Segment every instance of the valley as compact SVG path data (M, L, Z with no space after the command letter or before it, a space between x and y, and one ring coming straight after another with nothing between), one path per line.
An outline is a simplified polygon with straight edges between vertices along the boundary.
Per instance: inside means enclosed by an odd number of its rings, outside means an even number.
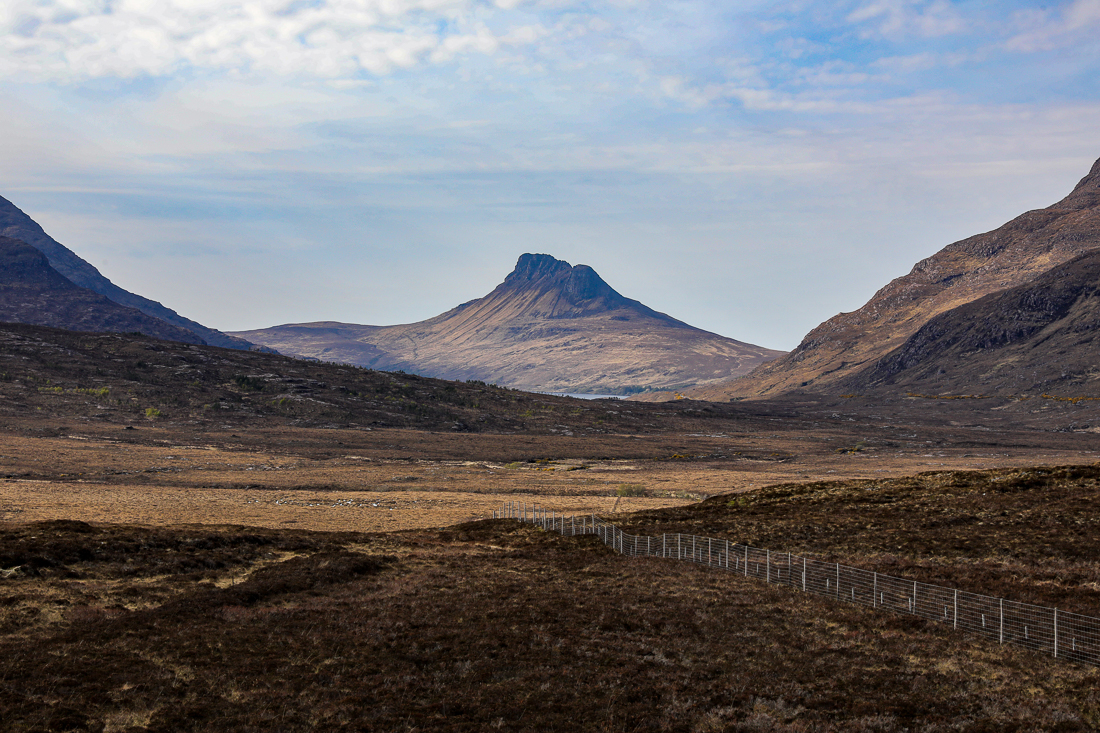
M589 269L530 254L494 293L424 323L383 329L342 324L300 324L233 336L167 321L76 283L53 265L67 263L97 281L58 249L53 260L20 240L3 239L5 312L35 323L0 323L0 731L443 730L784 731L1085 731L1100 728L1100 669L960 634L946 625L797 594L730 573L659 558L623 558L592 537L559 537L493 514L507 502L562 514L595 515L638 534L688 533L811 555L824 561L1093 617L1100 616L1095 517L1100 494L1100 395L1095 391L1096 257L1092 230L1098 167L1060 206L943 250L882 291L862 312L828 320L787 356L700 331L620 296ZM623 399L583 400L516 389L523 381L560 388L630 392L681 383L698 389ZM639 344L651 337L653 361L635 366ZM394 361L409 342L424 363ZM494 363L505 388L478 378ZM288 358L254 342L300 353Z

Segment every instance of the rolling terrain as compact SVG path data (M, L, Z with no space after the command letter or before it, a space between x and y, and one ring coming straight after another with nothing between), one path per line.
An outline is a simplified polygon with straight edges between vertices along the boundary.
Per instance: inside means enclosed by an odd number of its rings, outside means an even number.
M618 294L590 266L574 266L546 255L521 255L514 271L492 293L428 320L413 324L383 327L328 322L286 325L235 334L285 353L388 370L398 369L427 376L461 380L474 379L531 391L624 394L650 389L678 388L729 379L783 353L699 330Z
M484 519L505 500L605 518L646 533L685 531L814 553L840 562L1098 616L1092 517L1098 484L1093 423L1100 424L1100 404L1057 401L785 398L740 403L587 401L124 334L83 333L26 325L1 325L0 350L0 731L509 730L714 731L1087 731L1100 725L1099 671L954 633L948 627L786 591L726 572L654 558L626 560L593 538L562 538L507 520Z
M960 241L918 263L908 275L892 281L859 310L834 316L810 332L795 350L739 379L690 391L692 398L711 400L758 398L801 390L837 394L883 377L901 363L907 364L909 385L917 388L913 345L905 342L936 317L993 294L1030 283L1055 268L1100 247L1100 159L1065 199L1047 208L1028 212L995 230ZM1024 387L1062 381L1061 351L1044 361L1037 357L1032 364L1039 372L1000 381ZM974 392L990 382L989 364L968 361L978 372L960 363L952 366L951 388ZM973 308L955 316L945 315L937 329L949 321L960 323L976 313ZM1076 365L1086 359L1091 347L1082 344L1080 353L1066 357ZM920 373L939 369L930 362ZM990 317L1002 321L1008 316L994 313ZM944 382L933 379L923 390ZM1001 360L1010 362L1019 356L1014 353ZM890 354L901 347L905 355ZM868 376L854 377L864 371Z
M135 330L162 338L177 338L172 333L190 332L193 336L176 339L194 343L207 343L228 348L247 349L254 347L248 342L207 327L185 318L159 303L122 289L101 274L97 269L51 237L30 217L5 198L0 197L0 236L21 240L45 255L51 267L72 283L102 296L116 304L139 311L149 317L161 321L167 325L154 325L147 319ZM64 322L57 322L55 317L48 325L85 331L73 320L69 326ZM44 318L20 322L45 324ZM176 328L174 332L168 325Z
M564 538L512 520L485 520L451 527L391 533L315 532L225 526L142 527L59 521L0 526L0 731L486 730L815 732L1090 731L1100 725L1100 671L959 633L937 624L771 586L735 573L661 558L623 558L593 537ZM616 518L641 531L699 531L735 539L771 539L850 564L915 574L937 581L1095 613L1097 546L1065 511L1096 500L1096 467L934 474L889 482L830 482L713 499L700 505ZM839 498L851 500L849 511L834 512Z
M1090 389L1100 258L1087 250L1037 274L933 315L885 354L829 384L849 394L776 392L766 399L731 402L578 400L499 387L468 377L449 380L152 337L0 323L0 731L521 730L869 732L1089 731L1100 727L1100 671L953 632L950 626L834 602L688 563L618 556L593 537L563 538L490 515L504 501L602 517L638 534L686 532L795 552L922 581L1100 617L1094 507L1100 495L1100 401L1073 397ZM612 354L722 342L617 294L589 268L529 255L493 294L424 323L392 328L392 342L426 344L441 369L463 343L531 365L541 349L602 373L571 350L582 324ZM141 316L73 283L24 242L1 239L0 307L99 313L86 302ZM368 345L380 365L390 352L371 327L304 324L286 338L328 338L333 362ZM941 400L918 386L957 392L976 375L996 394ZM1052 362L1067 376L1050 381Z

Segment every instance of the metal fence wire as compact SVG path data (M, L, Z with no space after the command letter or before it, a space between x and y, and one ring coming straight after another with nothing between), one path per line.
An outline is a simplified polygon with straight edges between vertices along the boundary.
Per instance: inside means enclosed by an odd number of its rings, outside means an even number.
M658 536L631 535L594 515L565 515L522 502L508 502L494 514L494 518L514 518L566 536L597 534L604 544L625 555L661 557L709 565L770 583L869 607L913 615L985 637L1003 644L1012 644L1043 652L1058 658L1095 666L1100 665L1100 619L895 577L790 553L757 548L724 540L677 533Z

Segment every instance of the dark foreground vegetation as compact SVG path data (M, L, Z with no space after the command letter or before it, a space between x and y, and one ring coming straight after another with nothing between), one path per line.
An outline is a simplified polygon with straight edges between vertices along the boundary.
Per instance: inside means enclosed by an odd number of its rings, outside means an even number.
M734 496L716 496L693 506L634 514L619 526L633 534L685 533L724 538L762 548L805 554L910 579L1100 617L1100 464L1083 466L1035 467L981 471L934 471L903 478L784 484Z
M591 537L564 538L507 520L490 520L442 530L373 535L261 530L237 527L145 528L63 522L0 526L0 719L3 730L173 731L428 730L801 731L1082 731L1100 728L1100 671L954 633L950 628L763 585L732 573L667 560L622 558ZM1088 467L976 474L929 474L899 481L781 486L752 495L716 497L695 507L636 515L629 526L652 531L687 531L813 551L849 562L894 562L889 571L926 574L1099 615L1095 602L1097 550L1090 545L1098 471Z

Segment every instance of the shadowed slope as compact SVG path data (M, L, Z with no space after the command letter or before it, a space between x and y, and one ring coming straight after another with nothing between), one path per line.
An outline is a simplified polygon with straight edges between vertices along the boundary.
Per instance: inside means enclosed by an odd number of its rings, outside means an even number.
M401 369L435 377L489 381L523 389L574 392L620 393L649 388L667 388L718 381L742 374L781 352L747 344L698 329L620 295L586 265L571 266L548 255L521 255L514 271L492 293L420 323L385 327L332 323L293 324L237 334L289 353L386 369Z
M810 332L795 351L758 369L744 379L692 392L693 397L716 400L768 396L800 389L824 391L842 390L841 382L887 355L935 316L988 295L1031 281L1051 269L1100 246L1100 160L1067 198L1046 209L1030 211L995 230L960 241L918 263L908 275L892 281L856 312L838 314Z
M123 306L89 289L77 286L54 269L40 251L20 240L0 236L0 321L57 327L81 331L139 332L159 338L197 344L204 343L196 334L134 309Z
M0 235L22 240L44 254L53 268L76 285L88 289L108 298L118 304L136 309L147 315L164 321L178 328L195 334L199 339L176 339L238 349L248 349L253 345L244 340L233 337L185 318L159 303L122 289L103 276L97 269L51 237L32 219L8 200L0 196Z
M1096 337L1100 329L1100 251L1094 251L1056 267L1029 283L987 296L934 317L897 349L862 372L843 382L850 391L905 387L919 392L960 394L973 393L1020 394L1055 390L1061 394L1100 395Z

